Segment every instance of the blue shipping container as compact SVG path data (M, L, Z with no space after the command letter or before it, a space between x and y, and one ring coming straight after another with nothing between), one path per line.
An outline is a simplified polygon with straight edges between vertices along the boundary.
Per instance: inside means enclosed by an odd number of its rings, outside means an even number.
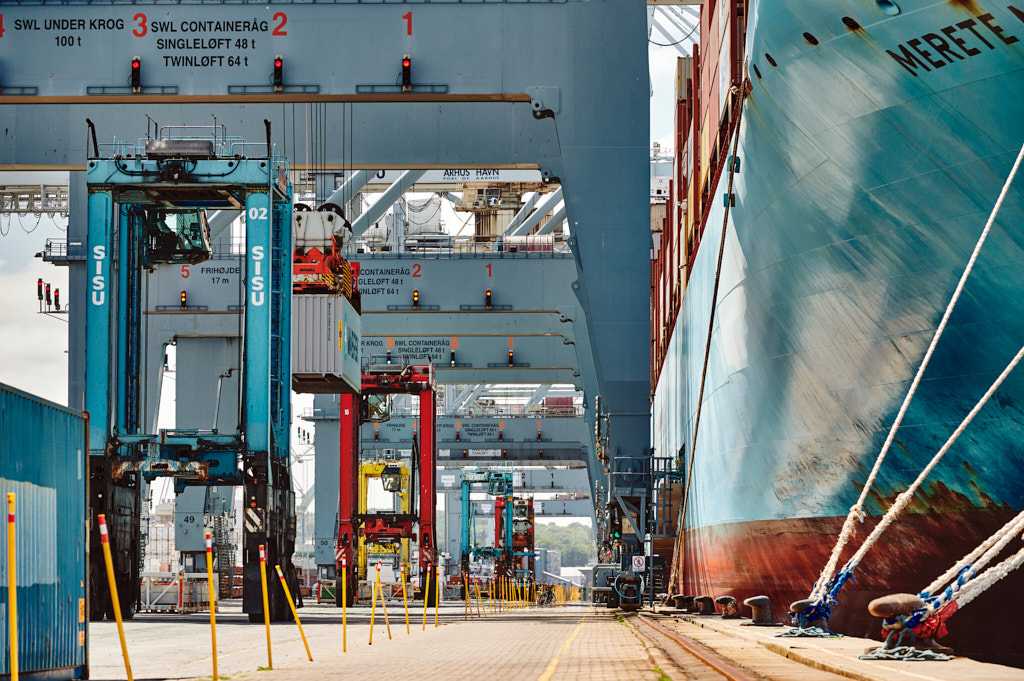
M0 383L0 493L6 512L6 493L16 492L18 642L20 675L25 679L38 675L48 678L86 678L86 612L86 490L87 476L85 419L75 412ZM9 675L7 552L5 527L0 555L0 627L2 633L0 675Z

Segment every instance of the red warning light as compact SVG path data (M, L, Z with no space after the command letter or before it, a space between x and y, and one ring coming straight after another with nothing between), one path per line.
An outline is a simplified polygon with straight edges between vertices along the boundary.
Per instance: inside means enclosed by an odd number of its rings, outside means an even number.
M40 302L44 299L44 292L43 287L44 283L42 278L37 278L37 297Z
M141 70L141 57L134 57L131 61L131 71L130 80L131 88L133 93L139 93L142 91Z
M272 81L274 92L282 92L284 88L283 73L284 61L282 56L278 55L273 59L273 72Z
M401 86L402 92L412 92L412 87L411 70L412 62L409 55L404 55L401 64L402 68L401 79Z

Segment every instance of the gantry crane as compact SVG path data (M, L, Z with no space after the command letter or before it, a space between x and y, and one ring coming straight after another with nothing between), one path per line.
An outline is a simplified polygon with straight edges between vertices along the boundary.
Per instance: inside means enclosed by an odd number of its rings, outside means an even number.
M122 145L109 157L100 157L95 126L87 120L93 150L86 164L88 199L85 405L89 414L90 512L106 514L122 606L128 615L138 598L141 487L161 475L173 477L176 485L244 485L244 610L252 620L263 621L258 565L259 545L265 545L269 564L280 564L295 594L298 586L292 559L295 537L294 501L289 468L290 386L291 225L292 195L286 160L273 156L270 123L266 120L266 152L254 158L237 153L249 143L227 137L214 126L208 138L192 129L179 138L158 127L138 144ZM238 428L232 432L196 429L157 430L155 423L147 423L140 396L149 304L145 277L158 265L200 262L211 255L205 209L243 210L245 221L244 285L238 307L242 334L240 415ZM90 563L92 618L112 615L105 585L98 533L93 533ZM279 590L273 590L270 608L273 619L286 619L290 612ZM180 300L164 301L167 313L196 314L183 290Z
M471 488L473 484L487 483L487 493L496 498L512 497L513 491L513 476L511 471L464 471L460 485L461 527L461 543L460 567L463 575L469 575L470 561L474 555L489 555L495 558L496 566L500 561L500 543L496 542L494 547L474 547L473 542L473 533L474 517L471 499ZM496 524L498 513L495 509Z
M354 602L357 584L357 572L354 568L343 571L341 567L343 559L348 566L355 566L360 535L368 543L410 539L417 542L420 587L425 599L436 598L435 581L426 580L428 566L436 570L438 557L435 538L437 441L436 434L436 399L432 368L428 365L404 365L395 363L362 371L361 396L350 392L340 394L339 415L340 467L339 474L339 502L336 549L337 586L336 597L340 606L342 590L340 582L345 572L349 581L345 589L349 603ZM359 426L365 415L367 398L373 396L404 394L418 396L419 419L418 432L413 442L411 487L418 491L418 511L414 514L360 514L358 505L359 457Z

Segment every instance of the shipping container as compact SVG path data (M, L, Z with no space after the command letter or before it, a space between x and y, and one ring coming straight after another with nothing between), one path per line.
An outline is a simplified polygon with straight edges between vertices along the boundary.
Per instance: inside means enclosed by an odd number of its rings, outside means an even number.
M361 392L361 368L360 355L361 321L359 315L346 297L338 295L304 294L293 296L291 337L292 355L292 389L299 393L334 394L345 392Z
M16 563L19 669L22 678L86 678L87 657L86 593L88 532L86 507L87 463L86 422L80 414L0 383L0 489L5 505L7 492L16 493ZM0 675L10 675L8 565L6 539L0 557L0 631L2 635Z

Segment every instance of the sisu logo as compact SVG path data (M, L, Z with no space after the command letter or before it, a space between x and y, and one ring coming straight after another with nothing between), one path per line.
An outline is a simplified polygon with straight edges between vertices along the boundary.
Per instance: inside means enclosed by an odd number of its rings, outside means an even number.
M262 306L265 301L265 280L263 270L263 262L265 254L265 250L263 246L252 246L250 253L252 262L251 269L252 271L250 279L251 284L250 291L251 304L255 307Z
M104 270L106 257L106 247L102 245L97 245L93 247L94 274L91 280L91 301L93 305L100 306L104 305L106 299Z

